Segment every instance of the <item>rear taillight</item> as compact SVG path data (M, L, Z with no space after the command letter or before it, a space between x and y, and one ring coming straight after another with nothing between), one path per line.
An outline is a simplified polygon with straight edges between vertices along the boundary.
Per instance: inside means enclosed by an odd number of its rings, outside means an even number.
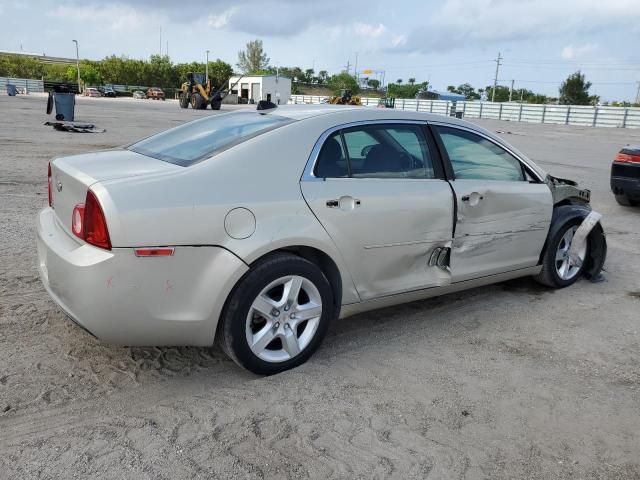
M615 160L616 162L625 163L639 163L640 165L640 155L634 155L623 153L618 153L616 156Z
M111 250L111 243L105 217L99 202L94 193L88 189L85 204L78 204L74 207L72 215L72 230L73 234L90 244L104 249Z
M86 241L93 245L104 249L111 250L111 243L105 217L99 202L94 193L88 189L85 203L84 214L84 236Z
M52 175L51 166L49 162L48 167L48 198L49 206L52 207L53 205L52 183Z

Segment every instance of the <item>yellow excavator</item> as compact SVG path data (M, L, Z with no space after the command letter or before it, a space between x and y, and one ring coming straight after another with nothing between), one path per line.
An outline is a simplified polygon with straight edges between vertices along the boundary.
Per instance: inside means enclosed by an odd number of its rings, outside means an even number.
M329 104L342 105L353 105L362 106L361 98L352 94L351 90L343 89L341 92L340 96L334 96L327 99L325 103Z
M206 109L209 104L212 110L219 110L221 106L223 98L227 95L230 89L224 91L216 87L212 84L211 79L206 79L205 73L199 73L189 72L187 75L187 81L182 84L179 95L179 104L181 108L188 108L190 104L193 109ZM234 85L240 81L241 76Z

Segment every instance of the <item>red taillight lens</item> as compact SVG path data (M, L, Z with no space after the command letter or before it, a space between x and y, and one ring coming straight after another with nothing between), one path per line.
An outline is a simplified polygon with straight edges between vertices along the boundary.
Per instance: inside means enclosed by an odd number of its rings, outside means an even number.
M52 187L52 175L51 166L49 162L48 167L48 198L49 206L51 207L53 206Z
M616 156L615 160L616 162L627 163L640 163L640 155L633 155L622 153L618 153Z
M111 250L111 243L105 217L99 202L94 193L88 189L84 209L84 238L86 242L104 249Z
M78 237L84 240L84 220L85 204L78 204L73 208L72 219L72 232Z

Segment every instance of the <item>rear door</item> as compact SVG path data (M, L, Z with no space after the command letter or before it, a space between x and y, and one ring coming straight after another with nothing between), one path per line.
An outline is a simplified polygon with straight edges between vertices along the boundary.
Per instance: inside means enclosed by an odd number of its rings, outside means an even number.
M327 134L314 152L316 159L307 169L301 183L302 192L309 206L337 245L349 269L360 297L364 300L407 291L450 283L450 273L445 269L428 265L429 257L435 248L449 245L452 237L453 219L453 195L450 187L443 178L435 146L425 135L424 125L408 123L372 123L338 130Z
M545 241L553 209L552 195L547 185L534 176L519 159L491 139L470 130L453 126L433 125L446 161L450 165L452 176L451 184L455 192L457 205L457 219L451 257L452 282L456 282L537 265Z

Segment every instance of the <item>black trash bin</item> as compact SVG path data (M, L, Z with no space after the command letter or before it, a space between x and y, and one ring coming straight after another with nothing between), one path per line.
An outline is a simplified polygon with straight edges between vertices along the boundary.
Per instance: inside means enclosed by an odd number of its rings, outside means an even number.
M15 85L11 84L7 84L6 88L8 96L16 96L17 92L17 89Z
M53 94L56 113L55 120L70 121L74 121L75 99L75 94L71 93L61 93L55 92Z

